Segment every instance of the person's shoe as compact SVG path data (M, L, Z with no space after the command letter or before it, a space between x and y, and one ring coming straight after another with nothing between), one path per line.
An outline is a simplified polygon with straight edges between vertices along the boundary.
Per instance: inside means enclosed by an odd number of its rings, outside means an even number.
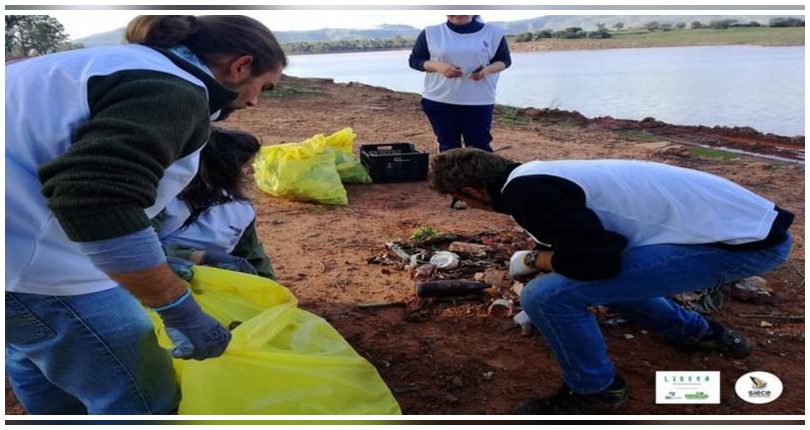
M524 415L602 414L613 411L625 405L627 401L625 382L620 376L616 375L613 384L604 390L594 394L580 394L572 392L567 385L563 385L555 395L547 398L530 400L519 406L518 413Z
M709 324L709 332L693 344L687 345L691 349L698 349L706 351L715 351L723 353L734 358L747 358L751 353L753 348L751 342L738 332L727 328L718 322L711 320L707 320Z

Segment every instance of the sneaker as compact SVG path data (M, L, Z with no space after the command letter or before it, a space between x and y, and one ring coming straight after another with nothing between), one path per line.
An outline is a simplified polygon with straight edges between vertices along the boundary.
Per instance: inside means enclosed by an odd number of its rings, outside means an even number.
M613 411L625 405L627 401L625 382L620 376L616 375L613 384L604 390L593 394L582 394L574 393L567 385L563 385L555 395L547 398L530 400L522 404L518 410L518 414L527 415L602 414Z
M694 344L688 345L689 347L708 351L715 351L723 353L734 358L747 358L751 353L753 348L751 342L741 334L725 327L721 324L712 320L707 320L709 324L709 332Z

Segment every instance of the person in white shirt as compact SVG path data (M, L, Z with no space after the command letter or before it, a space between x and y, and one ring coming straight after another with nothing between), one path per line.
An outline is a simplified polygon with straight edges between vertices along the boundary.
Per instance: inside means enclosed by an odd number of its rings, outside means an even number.
M467 202L471 207L509 214L537 243L536 249L515 252L510 261L510 275L516 279L529 278L541 272L546 274L528 281L521 295L521 305L547 341L563 371L564 386L552 396L523 403L518 412L526 414L599 414L614 410L627 402L625 384L608 358L606 344L594 315L587 309L592 306L607 306L684 348L720 352L733 358L744 358L752 352L752 344L739 333L676 304L666 297L685 292L700 290L767 272L786 262L793 242L789 230L795 215L728 179L698 171L657 163L633 160L567 160L533 161L521 164L477 149L457 149L436 155L431 162L431 188Z
M499 27L481 21L478 15L447 15L447 22L427 27L418 35L409 59L409 64L412 69L425 72L424 89L421 105L430 122L436 136L440 152L461 147L463 137L464 146L477 148L491 152L492 137L490 133L495 103L496 87L500 73L511 65L511 57L506 39Z

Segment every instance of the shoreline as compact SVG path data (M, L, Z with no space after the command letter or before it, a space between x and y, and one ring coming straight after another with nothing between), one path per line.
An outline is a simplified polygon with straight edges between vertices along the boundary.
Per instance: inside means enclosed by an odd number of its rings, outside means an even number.
M685 41L666 41L606 39L579 39L575 40L555 39L545 39L538 41L510 43L511 52L539 52L562 51L597 50L624 49L635 49L681 47L731 46L755 46L768 48L783 47L802 47L805 43L769 43L765 42L753 43L743 43L737 42L731 43L706 41L697 43Z
M571 125L588 129L599 129L616 131L626 133L642 133L638 138L656 138L665 139L675 144L682 144L712 148L733 152L739 151L746 155L761 156L777 160L804 163L804 149L805 135L788 136L760 131L748 126L716 126L671 124L649 116L640 120L616 118L608 115L589 118L579 112L549 108L528 107L524 108L508 105L496 104L495 121L502 120L515 123L543 125ZM284 75L285 81L299 85L309 83L317 85L333 85L339 87L363 87L414 98L415 100L421 98L421 94L394 90L384 87L352 81L345 83L337 83L331 78L306 78Z

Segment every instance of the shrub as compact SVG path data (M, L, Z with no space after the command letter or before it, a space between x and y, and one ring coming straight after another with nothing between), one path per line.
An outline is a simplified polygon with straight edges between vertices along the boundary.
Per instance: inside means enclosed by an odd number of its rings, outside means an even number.
M552 32L548 30L542 30L535 34L535 40L537 40L545 38L551 38L552 36Z
M774 18L769 21L769 27L804 27L806 22L802 19L796 18L791 18L777 17L779 18Z
M593 39L606 39L611 37L611 35L608 31L604 30L598 30L596 31L588 32L587 37Z

